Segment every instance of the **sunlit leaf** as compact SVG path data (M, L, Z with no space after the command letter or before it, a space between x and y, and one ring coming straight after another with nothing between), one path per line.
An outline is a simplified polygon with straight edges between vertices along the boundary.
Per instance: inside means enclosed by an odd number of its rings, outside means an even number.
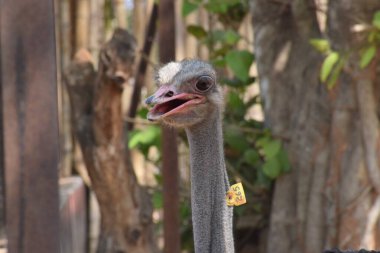
M128 144L129 148L134 148L138 146L140 144L153 144L159 137L160 139L160 128L156 126L150 126L145 129L141 131L136 132L133 134L132 134Z
M190 25L188 26L187 27L187 31L191 34L198 39L201 39L206 37L207 36L207 32L203 27L194 25Z
M322 53L326 53L330 51L330 47L329 42L325 39L310 39L309 42L315 49Z
M338 53L336 52L331 52L325 59L322 65L321 71L320 74L320 78L322 82L326 82L326 81L334 66L338 61L340 57Z
M361 55L360 59L360 63L359 64L360 68L365 68L371 62L375 55L377 50L376 46L373 45L365 49Z
M332 89L335 85L336 84L339 77L344 66L344 61L343 59L339 59L338 63L337 63L329 77L327 83L327 87L328 89Z
M233 71L237 78L241 79L243 81L247 81L249 78L249 70L254 59L254 58L253 54L248 51L244 50L233 50L229 52L228 52L225 57L228 67Z

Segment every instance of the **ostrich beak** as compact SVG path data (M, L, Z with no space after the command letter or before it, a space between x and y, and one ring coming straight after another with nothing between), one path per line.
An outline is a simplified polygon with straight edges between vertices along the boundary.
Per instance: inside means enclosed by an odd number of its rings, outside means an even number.
M175 94L172 92L170 96L168 95L170 91L169 89L160 89L156 93L146 99L145 103L154 107L149 111L147 118L151 121L157 121L164 117L185 112L186 112L189 107L193 105L204 103L206 99L205 97L197 94L183 93Z
M154 105L158 103L162 100L173 95L174 93L170 88L169 86L161 86L156 92L145 100L145 104L150 105Z

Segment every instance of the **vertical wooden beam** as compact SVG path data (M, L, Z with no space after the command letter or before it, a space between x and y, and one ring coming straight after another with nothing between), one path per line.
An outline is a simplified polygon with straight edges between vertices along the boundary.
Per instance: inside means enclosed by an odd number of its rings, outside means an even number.
M163 170L163 182L164 216L164 253L179 253L180 251L179 209L179 176L178 161L177 134L174 128L163 127ZM159 5L159 57L161 63L166 63L175 60L175 15L174 0L160 0Z
M59 218L58 203L59 199L57 178L58 172L58 154L59 150L58 139L56 69L53 0L3 0L1 4L1 42L2 100L4 136L4 156L6 187L6 220L8 243L8 252L17 253L46 253L59 252Z
M5 238L5 186L4 159L3 137L2 132L3 134L3 126L2 105L2 88L1 90L2 82L1 60L1 56L0 58L0 240L1 239ZM0 32L1 30L1 11L0 12ZM0 0L0 10L1 10L2 4L2 0ZM2 246L3 245L0 245L0 250ZM1 38L1 32L0 34L0 40ZM1 48L0 50L0 56L1 54Z

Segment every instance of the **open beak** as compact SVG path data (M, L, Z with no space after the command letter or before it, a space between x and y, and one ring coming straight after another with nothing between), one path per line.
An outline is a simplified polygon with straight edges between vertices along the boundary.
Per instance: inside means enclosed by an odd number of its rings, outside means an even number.
M147 98L145 101L146 104L153 106L149 112L147 118L151 121L157 121L163 118L171 115L178 114L186 112L189 107L199 104L203 103L206 99L205 97L197 94L183 93L178 94L170 97L165 96L161 93L157 94L158 90L155 94Z

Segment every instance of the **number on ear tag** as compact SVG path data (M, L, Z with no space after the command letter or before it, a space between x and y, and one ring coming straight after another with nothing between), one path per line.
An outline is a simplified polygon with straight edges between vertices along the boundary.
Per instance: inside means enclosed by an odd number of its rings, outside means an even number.
M242 205L246 203L246 199L242 183L238 183L233 185L232 185L226 195L226 199L228 207L229 206L238 206Z

